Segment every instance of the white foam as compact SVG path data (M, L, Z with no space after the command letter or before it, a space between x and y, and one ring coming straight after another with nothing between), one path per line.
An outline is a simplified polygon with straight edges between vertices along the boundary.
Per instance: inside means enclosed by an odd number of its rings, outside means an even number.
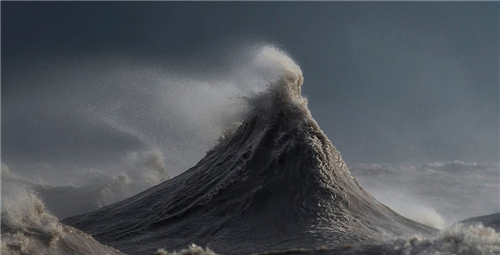
M424 237L416 235L403 238L399 238L394 241L391 246L398 254L442 254L464 255L479 254L500 254L500 234L496 232L491 228L485 227L481 225L473 225L465 226L458 224L449 228L439 232L433 237Z
M156 255L216 255L218 254L214 252L208 248L203 249L203 248L195 244L191 244L188 248L180 250L181 251L168 252L164 249L159 249L153 254Z
M31 254L35 255L50 254L58 255L87 254L121 254L119 251L101 244L96 241L90 236L78 230L60 223L57 218L50 214L46 211L43 203L38 199L34 193L15 186L6 188L6 192L2 192L2 212L1 225L2 229L1 240L1 254Z

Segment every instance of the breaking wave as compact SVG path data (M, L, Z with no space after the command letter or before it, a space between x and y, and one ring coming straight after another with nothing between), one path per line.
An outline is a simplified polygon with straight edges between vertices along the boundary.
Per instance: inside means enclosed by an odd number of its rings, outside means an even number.
M80 185L72 184L53 184L42 181L33 181L21 176L16 175L8 166L2 164L2 193L10 193L9 189L12 187L21 188L26 191L35 194L43 202L46 209L52 214L59 218L64 218L103 207L127 198L158 184L170 178L163 164L162 154L157 151L149 151L140 153L130 153L125 161L129 165L127 170L115 175L96 169L89 169L84 172L85 179Z
M1 245L1 253L10 255L19 254L25 254L40 255L44 254L63 255L72 255L99 254L120 255L121 253L115 249L101 244L90 236L77 229L61 224L56 217L47 212L43 203L37 198L35 194L20 188L9 187L8 193L2 191Z
M267 90L247 99L251 109L236 132L211 150L199 163L179 176L123 201L88 213L66 219L63 222L91 234L102 243L116 247L128 254L150 253L160 247L170 250L180 249L193 242L222 253L237 254L260 252L272 249L284 249L325 245L334 246L348 243L361 244L380 242L388 237L414 233L431 234L436 230L405 218L378 202L358 184L343 161L339 153L320 129L307 108L307 101L301 94L303 79L300 69L290 58L273 48L264 48L260 53L269 56L269 62L280 75L269 83Z

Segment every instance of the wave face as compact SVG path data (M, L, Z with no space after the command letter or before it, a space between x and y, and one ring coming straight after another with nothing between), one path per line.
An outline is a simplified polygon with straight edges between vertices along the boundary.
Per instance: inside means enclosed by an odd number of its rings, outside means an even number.
M303 247L334 246L345 244L368 244L380 242L391 236L398 236L410 233L432 234L436 230L405 218L378 202L357 183L336 149L316 123L307 107L307 100L301 96L302 75L299 67L285 56L277 54L274 67L282 73L281 77L270 84L268 89L248 99L251 109L239 128L229 137L221 141L196 165L180 175L121 202L81 215L65 219L64 223L82 230L101 242L114 247L127 254L151 254L158 248L164 248L169 251L185 248L191 242L224 254L243 254Z

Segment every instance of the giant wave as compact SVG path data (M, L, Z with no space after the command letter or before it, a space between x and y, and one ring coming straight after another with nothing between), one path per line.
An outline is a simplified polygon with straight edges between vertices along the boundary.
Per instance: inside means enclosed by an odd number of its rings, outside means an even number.
M261 54L270 54L276 57L275 67L281 74L279 79L271 82L267 90L248 99L251 110L235 133L212 149L199 163L181 175L130 198L101 209L63 220L67 224L91 234L102 243L115 247L128 254L150 253L160 246L172 251L183 248L193 242L225 254L243 254L300 247L333 246L344 244L362 244L379 242L388 236L395 236L413 233L431 234L436 230L405 218L378 202L357 183L336 149L320 129L307 108L307 100L300 95L303 78L299 67L286 56L277 54L275 49L265 48Z

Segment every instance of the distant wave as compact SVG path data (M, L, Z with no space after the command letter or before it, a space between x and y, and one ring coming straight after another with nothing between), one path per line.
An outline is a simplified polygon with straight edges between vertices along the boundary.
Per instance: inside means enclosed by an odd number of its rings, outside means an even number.
M488 215L487 215L469 218L459 222L459 224L466 225L475 225L480 224L494 229L495 231L500 232L500 213L496 213Z
M490 214L500 211L498 196L500 192L500 183L498 179L500 174L500 165L496 163L469 163L458 161L436 162L424 164L350 164L350 169L361 185L380 201L403 215L417 221L442 229L468 217Z

